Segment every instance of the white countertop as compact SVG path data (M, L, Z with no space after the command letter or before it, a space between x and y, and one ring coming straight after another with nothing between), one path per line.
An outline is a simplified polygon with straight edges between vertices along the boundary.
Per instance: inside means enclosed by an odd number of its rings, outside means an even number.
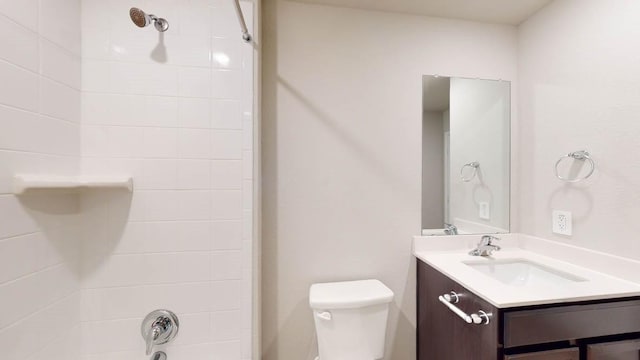
M545 240L516 234L500 236L503 240L500 244L502 250L496 252L490 257L472 256L468 253L480 239L481 235L416 237L414 241L414 255L455 281L498 308L506 308L533 305L640 296L640 283L634 279L640 271L640 262L595 252ZM551 283L542 285L536 284L520 286L508 285L473 268L464 262L494 263L509 259L522 259L581 278L585 281L565 282L561 285ZM569 261L576 258L585 259L580 261ZM634 272L625 278L626 272ZM612 268L616 264L621 264L616 268Z

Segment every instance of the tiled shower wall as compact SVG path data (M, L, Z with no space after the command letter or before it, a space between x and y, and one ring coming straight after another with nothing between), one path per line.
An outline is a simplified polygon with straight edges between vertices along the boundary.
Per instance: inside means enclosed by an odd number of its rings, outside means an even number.
M80 288L77 226L78 200L75 196L46 194L18 197L12 195L12 174L22 172L36 173L53 172L60 175L77 173L80 161L80 26L78 21L80 14L80 1L43 1L31 0L9 1L0 1L0 347L0 358L4 360L74 360L78 358Z
M82 238L82 304L81 308L82 360L123 360L146 359L139 327L143 316L158 307L176 311L181 321L180 332L174 343L165 349L171 360L223 359L238 360L251 358L251 311L253 92L253 46L242 42L232 0L82 0L82 171L89 174L110 173L133 174L135 189L132 195L95 193L82 198L84 232ZM134 26L127 13L132 6L168 19L171 28L162 35L151 26L142 29ZM243 6L248 24L253 22L253 3L247 1Z
M147 359L138 325L145 314L158 307L174 310L181 319L181 331L174 344L164 348L170 359L251 359L251 290L253 107L253 46L242 43L231 1L143 0L133 2L118 0L0 1L0 309L0 359L9 360ZM19 197L12 195L12 178L15 173L70 175L82 172L97 174L125 173L134 176L135 192L94 191L78 195L43 192ZM172 28L161 37L153 28L138 29L130 22L127 12L132 5L168 18ZM249 26L253 21L253 2L242 3Z

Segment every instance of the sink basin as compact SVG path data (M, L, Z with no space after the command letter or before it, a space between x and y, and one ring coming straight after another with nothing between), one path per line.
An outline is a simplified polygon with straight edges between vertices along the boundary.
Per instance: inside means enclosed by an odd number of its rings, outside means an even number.
M582 282L586 281L586 279L542 265L536 263L525 259L503 259L505 260L473 261L463 262L474 269L510 286L536 286L563 285L569 283Z

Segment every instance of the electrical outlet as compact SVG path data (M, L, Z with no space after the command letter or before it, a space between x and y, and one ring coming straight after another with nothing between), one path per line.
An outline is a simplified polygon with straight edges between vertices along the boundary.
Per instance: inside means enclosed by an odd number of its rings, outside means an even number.
M480 202L479 205L479 218L485 220L490 220L490 203L488 202Z
M568 211L564 211L554 210L552 213L552 232L557 234L564 235L572 235L572 213Z

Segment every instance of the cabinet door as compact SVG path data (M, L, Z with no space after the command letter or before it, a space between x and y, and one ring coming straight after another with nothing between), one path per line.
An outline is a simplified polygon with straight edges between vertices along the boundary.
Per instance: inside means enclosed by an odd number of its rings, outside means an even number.
M503 358L506 360L579 360L579 348L571 348L569 349L565 349L548 351L514 355L508 355Z
M455 282L422 261L418 261L418 360L502 360L501 349L499 345L499 329L500 319L498 310ZM448 294L451 290L461 295L461 300L455 305L467 313L474 313L481 310L494 314L488 325L482 325L468 324L450 310L437 299L441 295Z
M587 360L636 360L640 359L640 340L630 340L628 341L624 341L587 345Z

